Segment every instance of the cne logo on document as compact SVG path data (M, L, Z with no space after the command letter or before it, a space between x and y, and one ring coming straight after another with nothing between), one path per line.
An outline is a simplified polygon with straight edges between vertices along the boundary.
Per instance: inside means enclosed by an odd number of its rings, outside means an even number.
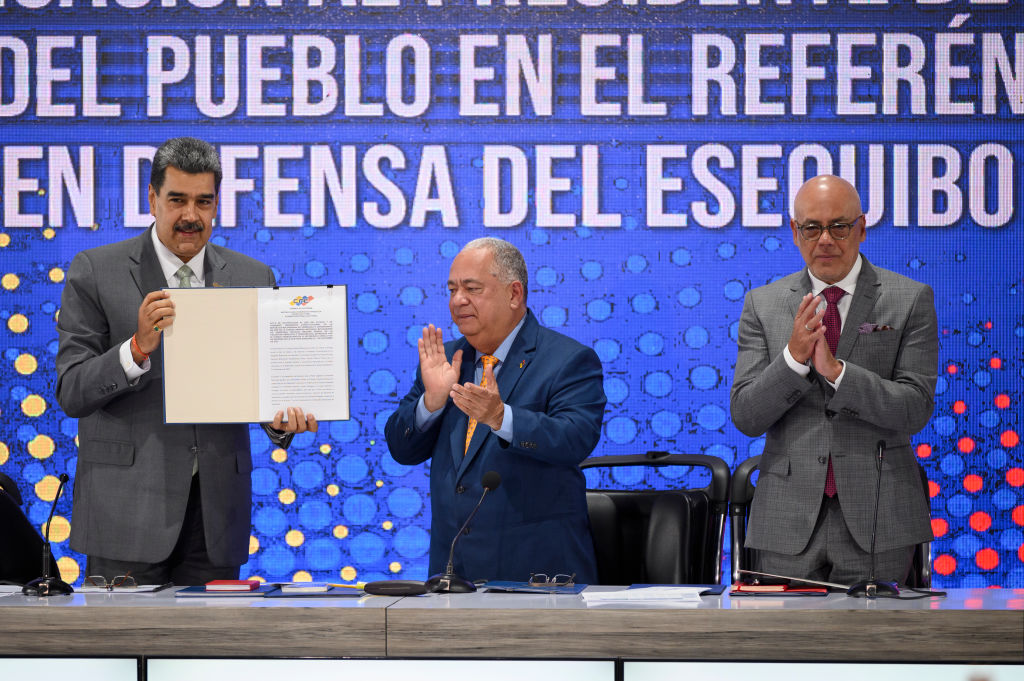
M315 299L313 296L307 296L298 296L289 302L289 305L293 307L301 307L306 305Z

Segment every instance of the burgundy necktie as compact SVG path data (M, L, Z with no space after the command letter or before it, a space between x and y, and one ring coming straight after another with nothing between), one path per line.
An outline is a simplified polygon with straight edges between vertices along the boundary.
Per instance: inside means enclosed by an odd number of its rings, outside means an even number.
M841 333L841 319L838 309L838 301L847 293L842 289L835 286L831 286L821 291L828 304L822 322L826 326L825 340L834 357L836 353ZM827 497L834 497L836 493L836 487L831 456L829 456L824 492Z

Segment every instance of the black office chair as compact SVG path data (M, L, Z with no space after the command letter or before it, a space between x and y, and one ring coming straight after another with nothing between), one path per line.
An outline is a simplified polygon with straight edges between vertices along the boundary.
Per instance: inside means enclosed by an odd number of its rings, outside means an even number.
M21 510L22 497L17 485L9 476L0 472L0 583L18 584L22 585L39 577L42 573L43 539ZM51 575L59 575L56 561L51 557Z
M643 455L608 456L589 459L580 464L582 469L629 466L695 466L709 469L711 476L710 484L700 489L660 490L629 490L587 489L587 500L598 567L599 584L657 583L662 584L718 584L721 579L722 548L729 481L729 467L723 460L713 456L649 452Z
M753 476L758 470L761 457L758 455L743 461L737 468L732 477L730 488L730 499L729 510L730 520L731 576L734 583L740 580L740 569L756 570L754 551L744 547L748 514L755 487ZM916 545L911 571L904 586L921 589L931 589L931 542L924 542ZM930 494L927 473L918 461L918 467L926 501L930 504Z

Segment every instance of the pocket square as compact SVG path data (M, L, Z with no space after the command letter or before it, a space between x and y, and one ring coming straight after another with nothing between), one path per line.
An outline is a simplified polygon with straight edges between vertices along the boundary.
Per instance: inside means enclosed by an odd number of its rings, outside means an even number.
M879 325L869 322L865 322L860 325L858 329L860 334L868 334L878 332L893 330L893 327L886 325Z

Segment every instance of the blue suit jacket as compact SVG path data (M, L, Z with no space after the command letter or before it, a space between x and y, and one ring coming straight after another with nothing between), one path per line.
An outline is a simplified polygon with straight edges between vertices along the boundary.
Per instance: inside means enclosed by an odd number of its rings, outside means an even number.
M532 572L576 574L577 583L595 583L597 574L586 503L584 478L578 466L593 450L599 439L605 403L601 363L593 350L561 334L542 327L530 311L496 378L500 395L513 411L513 440L508 444L484 425L478 426L465 456L463 452L468 417L449 400L441 416L423 433L415 425L415 406L424 389L418 369L415 384L389 419L384 432L394 460L409 465L431 460L431 515L430 574L443 572L453 537L482 494L481 477L486 471L498 471L502 480L498 489L489 493L467 533L459 542L455 554L455 571L468 579L526 580ZM458 348L464 351L460 383L473 381L475 351L463 337L444 345L449 360Z

